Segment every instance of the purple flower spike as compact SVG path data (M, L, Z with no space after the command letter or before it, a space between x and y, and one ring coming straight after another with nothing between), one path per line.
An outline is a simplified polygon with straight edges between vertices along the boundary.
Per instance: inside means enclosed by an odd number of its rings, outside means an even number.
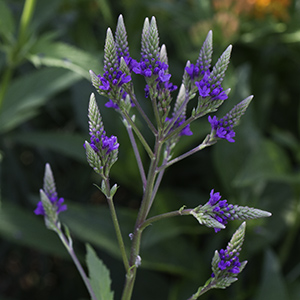
M220 120L215 116L212 118L210 115L208 118L209 123L210 122L212 130L216 131L215 132L215 137L222 139L226 139L229 142L234 142L236 141L232 138L235 137L235 132L232 130L232 126L228 124L228 123L225 118L220 119Z
M236 254L230 253L228 253L228 250L221 249L218 253L219 254L220 262L218 263L218 267L221 271L225 271L229 273L236 274L240 273L240 270L241 264L238 257L239 253L234 253ZM212 276L214 279L215 275L213 272L211 276Z
M58 214L63 211L67 210L67 207L64 203L64 198L58 198L55 186L54 178L49 164L46 164L43 189L41 191L41 201L39 201L36 208L33 212L37 215L41 215L47 218L50 223L56 223Z

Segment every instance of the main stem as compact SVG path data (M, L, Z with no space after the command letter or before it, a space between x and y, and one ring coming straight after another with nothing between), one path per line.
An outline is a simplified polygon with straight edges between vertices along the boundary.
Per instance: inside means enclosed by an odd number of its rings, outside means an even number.
M130 300L131 298L134 285L135 281L137 268L140 261L139 255L141 242L141 237L143 230L141 227L145 221L150 208L153 189L156 177L156 171L159 161L161 155L162 145L159 135L156 139L154 155L152 157L148 173L146 187L140 208L137 219L133 235L130 259L129 263L130 267L126 275L126 279L125 286L123 291L122 300Z

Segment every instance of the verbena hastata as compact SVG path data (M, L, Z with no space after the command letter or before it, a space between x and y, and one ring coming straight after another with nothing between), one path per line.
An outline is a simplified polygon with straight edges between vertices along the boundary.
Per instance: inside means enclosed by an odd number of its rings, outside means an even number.
M229 89L224 90L222 84L230 58L231 46L226 49L212 68L212 31L208 33L196 63L187 62L176 100L174 102L172 96L177 87L171 81L165 44L159 47L159 37L155 18L145 20L142 32L140 62L130 57L126 31L122 16L119 16L115 35L108 29L105 43L104 66L103 74L97 75L90 70L92 82L98 93L108 98L106 106L115 110L121 117L128 133L136 159L141 179L143 193L135 226L132 230L130 255L127 257L120 226L113 202L113 197L117 190L117 185L110 187L109 171L118 158L119 143L114 135L110 137L106 134L99 109L96 103L95 96L91 94L88 111L90 140L84 143L88 163L101 178L100 189L107 198L126 274L122 300L130 300L133 290L137 269L142 263L142 254L140 250L142 233L147 226L159 220L176 216L194 216L201 225L214 228L215 233L225 228L227 223L232 220L246 220L270 216L270 213L262 210L230 204L225 200L221 200L221 194L212 189L208 198L208 202L195 208L181 208L177 210L147 218L166 169L175 163L223 139L233 143L235 135L234 129L250 103L252 96L247 97L221 118L211 115L228 99ZM100 299L110 300L114 297L110 287L109 273L90 246L87 247L87 261L89 272L89 279L77 259L72 247L72 241L67 227L62 231L58 216L60 212L66 209L62 198L58 199L50 166L47 163L44 182L44 188L41 192L41 199L35 212L44 216L48 228L54 230L59 236L72 257L84 281L93 300ZM239 254L244 238L246 222L244 222L237 230L226 248L215 252L212 262L212 276L189 300L195 300L211 288L225 288L237 280L237 276L247 264L239 261ZM211 131L198 146L174 158L173 149L183 136L189 136L193 134L190 128L190 123L208 114ZM136 124L134 110L147 125L155 137L154 145L149 145ZM142 76L145 80L145 100L138 100L135 95L133 81L134 76ZM148 155L149 163L148 170L143 169L148 163L142 161L136 139L141 144ZM147 116L143 109L144 101L150 102L153 109L153 115ZM187 105L192 105L191 114L187 114ZM196 96L196 102L190 102Z

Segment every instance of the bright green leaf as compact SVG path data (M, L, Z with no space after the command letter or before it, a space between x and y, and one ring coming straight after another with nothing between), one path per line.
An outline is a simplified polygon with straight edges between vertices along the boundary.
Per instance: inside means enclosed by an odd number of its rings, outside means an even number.
M86 246L87 252L86 259L87 265L89 272L89 276L91 285L97 299L100 300L113 300L113 293L111 290L111 281L109 271L102 261L98 257L96 253L88 243Z

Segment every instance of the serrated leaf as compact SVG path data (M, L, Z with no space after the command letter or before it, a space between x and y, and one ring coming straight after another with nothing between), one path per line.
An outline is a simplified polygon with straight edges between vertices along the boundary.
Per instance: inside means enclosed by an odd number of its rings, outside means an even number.
M98 258L97 254L89 244L86 244L86 248L87 252L86 257L86 261L89 273L90 283L97 299L100 300L113 300L113 293L111 290L111 282L110 275L109 271L102 261Z

